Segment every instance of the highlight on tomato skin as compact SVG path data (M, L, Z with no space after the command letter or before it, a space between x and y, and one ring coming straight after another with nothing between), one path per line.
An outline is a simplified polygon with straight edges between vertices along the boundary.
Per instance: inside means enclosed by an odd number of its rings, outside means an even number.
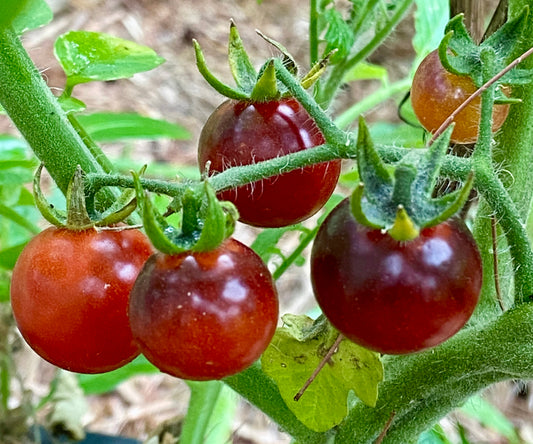
M437 49L428 55L419 66L414 76L411 91L411 100L414 112L424 128L431 133L435 132L450 115L470 96L478 89L468 76L460 76L449 72L441 65ZM455 125L451 138L452 142L465 144L477 142L480 118L481 98L477 97L462 111L458 115L454 121ZM509 110L509 105L495 105L493 111L493 132L497 131L506 120Z
M436 226L423 229L416 239L406 242L398 242L382 231L360 225L351 214L349 200L345 199L327 217L319 230L312 249L311 260L311 276L314 293L320 307L333 326L353 342L378 352L388 354L408 354L433 347L447 340L461 329L472 315L478 301L482 283L482 268L481 257L476 244L469 230L460 219L451 219Z
M14 267L10 291L13 313L20 332L32 349L44 359L61 368L78 373L104 373L123 366L139 354L139 349L132 336L127 310L130 291L140 270L153 251L148 239L140 230L128 229L118 231L89 229L80 231L51 227L38 234L24 248Z
M220 379L242 371L258 359L272 339L278 322L278 303L277 292L269 270L253 250L231 237L215 250L206 252L187 252L175 255L155 254L146 263L131 293L129 314L133 334L146 358L162 371L179 378L191 380L205 380Z
M203 173L208 161L210 162L209 173L221 172L230 167L250 164L318 146L325 143L324 137L305 109L293 97L261 103L230 100L223 102L208 119L202 130L199 141L198 157L200 169ZM300 222L310 217L323 207L335 189L341 170L341 160L335 160L310 166L219 193L219 199L233 202L239 211L241 222L258 227L278 227L290 225Z

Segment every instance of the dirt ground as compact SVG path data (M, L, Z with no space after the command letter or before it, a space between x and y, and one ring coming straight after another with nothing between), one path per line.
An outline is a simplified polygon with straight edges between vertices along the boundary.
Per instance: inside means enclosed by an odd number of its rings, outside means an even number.
M165 141L134 144L135 156L143 160L155 159L179 165L194 165L196 161L196 145L202 124L223 98L217 93L213 92L196 70L191 39L196 38L202 46L208 63L222 79L231 82L229 71L225 58L230 17L235 21L253 60L258 64L276 52L255 33L255 28L283 43L303 67L307 67L307 3L285 0L264 0L260 6L253 0L158 0L51 0L56 15L54 22L41 30L29 33L24 38L26 47L52 88L61 89L64 83L62 72L53 56L53 43L57 37L71 28L105 32L150 46L167 61L159 69L122 81L81 85L76 87L74 95L84 101L90 111L132 111L182 124L192 133L191 141ZM89 398L90 408L83 425L94 431L146 439L163 421L183 417L187 409L188 389L181 381L162 374L137 377L121 385L115 392L102 396ZM234 422L234 443L281 444L291 442L266 417L242 401ZM506 383L490 389L488 396L515 422L526 442L533 442L533 428L531 418L532 402L526 390L517 395L516 384ZM409 36L413 22L408 18L398 32L375 57L390 68L393 76L399 76L408 68L412 55ZM313 306L311 291L307 277L301 270L287 274L280 283L283 312L301 313ZM39 360L31 351L20 351L18 358L26 387L40 397L46 394L52 371L51 367ZM475 443L504 443L497 436L478 424L461 417ZM341 100L334 105L334 109L342 109L362 95L369 84L362 88L351 88L345 91ZM396 104L392 102L379 110L379 116L394 120L396 116ZM105 147L111 157L117 156L123 146L112 145ZM246 242L254 234L241 227L238 235ZM447 430L453 430L454 416L442 422ZM0 131L12 131L4 119L0 124Z

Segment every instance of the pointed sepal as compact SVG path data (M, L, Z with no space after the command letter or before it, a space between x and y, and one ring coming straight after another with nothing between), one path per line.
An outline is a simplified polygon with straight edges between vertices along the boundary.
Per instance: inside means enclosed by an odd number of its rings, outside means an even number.
M266 102L276 100L280 97L280 92L278 88L275 65L273 60L269 60L265 65L262 70L255 86L250 96L250 99L255 102Z
M293 76L298 76L298 66L293 56L289 52L282 44L271 38L267 36L260 31L256 29L256 33L273 46L282 54L282 58L283 64Z
M228 60L231 72L238 88L247 93L251 93L257 80L257 73L245 49L241 38L234 22L231 19L230 28L228 50Z
M217 247L233 233L238 216L238 212L231 203L218 201L214 190L208 181L193 185L186 189L182 195L173 201L173 211L181 211L181 223L179 227L171 226L154 206L148 194L144 191L140 178L136 173L132 172L137 200L142 213L143 224L145 231L155 248L168 255L176 254L186 251L208 251Z
M436 185L440 168L449 145L450 137L453 128L448 128L423 155L416 149L409 151L394 168L394 175L391 174L379 156L374 146L364 120L360 119L357 150L359 175L363 183L358 185L351 196L351 211L358 222L368 227L384 229L397 241L408 241L414 239L423 228L440 223L454 215L466 202L473 184L473 177L471 174L462 187L456 191L437 198L432 196Z
M67 205L67 213L66 228L73 230L83 230L94 227L94 223L89 216L86 206L85 201L84 173L79 165L76 169L67 189L66 199Z
M221 81L211 72L207 66L206 61L200 46L196 40L193 41L195 52L197 68L206 81L218 92L228 98L238 100L245 100L249 98L246 93L233 88L227 85Z
M44 165L41 163L37 169L33 181L33 191L35 203L37 208L46 221L55 226L61 227L66 225L67 217L67 212L58 209L47 201L43 193L40 185L42 172Z
M517 17L507 22L488 38L478 45L472 40L465 26L462 15L458 15L450 20L445 29L446 34L439 46L439 57L445 69L457 75L467 75L471 77L475 85L479 88L488 80L500 72L516 58L520 55L522 35L526 27L530 8L526 6ZM533 77L527 69L519 73L514 69L498 80L497 84L511 85L528 83L532 81ZM491 52L495 55L489 64L483 61L482 52Z

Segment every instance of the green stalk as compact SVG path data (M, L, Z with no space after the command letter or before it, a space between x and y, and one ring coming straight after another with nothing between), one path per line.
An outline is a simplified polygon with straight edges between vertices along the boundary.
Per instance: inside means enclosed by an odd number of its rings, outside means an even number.
M318 37L318 0L310 0L310 13L309 32L310 62L310 66L314 66L314 65L318 60L319 55L318 46L319 42Z
M234 390L270 417L286 432L291 435L296 442L304 444L327 444L334 431L323 433L315 432L309 429L300 422L288 408L283 400L275 383L265 375L261 368L259 363L256 363L248 369L236 375L227 378L223 381Z
M78 164L87 172L105 172L87 148L53 95L23 47L19 37L14 31L8 28L0 28L0 103L16 126L32 148L36 155L43 163L60 189L65 193L69 182Z
M278 280L293 263L300 257L302 253L305 249L314 239L318 231L320 226L316 225L312 230L308 231L298 245L292 252L289 256L285 258L272 274L273 280Z
M317 95L316 101L325 109L330 105L343 81L345 74L362 61L374 52L377 47L387 38L401 20L412 4L414 0L403 0L396 8L394 14L387 22L384 27L377 32L367 45L366 45L357 53L353 56L342 61L333 67L329 75L324 82L321 83L321 88Z
M350 412L347 418L339 427L335 442L342 444L350 442L361 444L373 443L395 411L393 420L383 442L389 444L395 443L402 444L416 442L416 437L443 416L483 388L506 379L531 379L533 375L533 304L524 304L503 314L497 321L482 328L465 329L437 348L418 354L406 356L388 356L385 361L387 377L380 385L380 394L376 407L371 408L358 403Z
M357 119L358 116L373 108L377 105L399 93L406 92L410 89L412 80L410 77L398 81L381 88L355 104L338 116L335 120L335 125L341 129L346 128Z
M221 392L223 385L218 381L207 381L205 382L188 382L191 391L189 404L179 441L182 444L194 444L204 442L208 429L208 425Z

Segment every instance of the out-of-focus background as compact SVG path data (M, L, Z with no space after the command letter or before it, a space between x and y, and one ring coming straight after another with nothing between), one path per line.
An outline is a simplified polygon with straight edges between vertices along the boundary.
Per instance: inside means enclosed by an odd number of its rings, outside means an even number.
M309 64L307 40L308 8L306 1L265 0L260 4L252 0L158 0L48 0L55 13L55 20L44 28L24 34L24 43L51 88L59 95L65 80L61 69L53 56L53 43L58 36L69 30L86 30L104 32L149 46L166 59L166 63L152 71L137 75L130 79L105 83L97 82L76 86L74 95L85 102L89 111L134 111L147 116L164 119L184 126L192 134L189 140L171 141L166 140L104 145L106 152L113 158L126 154L141 162L158 161L182 167L195 168L197 140L203 123L224 98L209 87L195 67L192 39L198 40L203 47L207 63L222 80L232 82L226 59L229 23L232 18L237 25L245 45L257 67L277 51L256 34L256 29L282 43L305 71ZM83 425L90 430L144 440L160 431L164 422L179 423L186 413L189 389L182 381L163 374L132 377L108 394L89 396L89 411L83 418ZM526 383L504 383L490 389L484 396L510 420L522 439L515 442L533 442L532 403ZM265 416L244 402L240 402L233 424L233 443L281 444L291 442ZM413 32L413 15L412 11L388 42L373 55L372 61L387 67L391 82L404 77L411 67L414 54L411 43ZM494 428L494 416L471 415L463 411L451 415L441 423L453 442L460 442L460 432L463 427L472 443L501 443L514 442ZM25 390L38 396L46 396L55 370L19 342L16 358ZM306 269L302 267L284 275L279 284L283 312L303 313L313 308L314 304ZM328 111L338 114L380 86L378 79L358 82L347 87ZM398 122L398 103L404 94L399 94L367 114L369 121L383 119L390 122ZM240 226L236 236L247 242L253 239L256 231ZM0 132L16 133L6 118L0 118ZM43 418L47 415L46 408L37 415ZM289 249L292 241L289 235L286 241ZM489 9L493 2L485 2Z

